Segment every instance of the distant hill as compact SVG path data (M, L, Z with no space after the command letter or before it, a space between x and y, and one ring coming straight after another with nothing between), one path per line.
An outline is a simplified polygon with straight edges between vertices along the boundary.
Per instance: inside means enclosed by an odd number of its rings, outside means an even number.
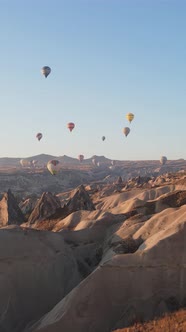
M66 155L60 156L56 156L45 154L41 154L37 155L31 156L24 158L14 158L8 157L0 158L0 166L3 167L15 167L20 165L20 160L23 159L27 160L28 161L34 160L38 160L38 162L42 164L46 164L49 160L56 159L60 161L61 163L72 164L79 164L79 160L76 158L70 157ZM90 158L86 159L84 159L83 163L86 164L92 164L92 159L95 159L101 163L109 163L112 161L111 160L103 156L97 156L95 155Z
M37 155L31 156L24 158L16 158L6 157L0 158L0 167L15 167L20 166L20 160L23 159L30 161L33 160L37 160L41 164L47 164L48 160L56 159L65 164L77 165L80 164L78 158L68 157L70 156L65 155L61 156L57 156L46 154L41 154ZM116 160L116 162L117 166L121 166L133 168L135 167L140 168L140 167L144 168L144 167L161 168L162 166L159 161L160 160ZM93 155L92 157L85 159L84 160L82 164L89 165L93 164L92 163L93 158L94 159L101 164L107 165L109 166L111 165L111 161L112 159L107 158L104 156ZM174 160L168 160L165 166L178 167L177 171L182 167L186 168L186 160L185 160L181 158L180 159ZM167 171L172 171L172 169L167 169Z

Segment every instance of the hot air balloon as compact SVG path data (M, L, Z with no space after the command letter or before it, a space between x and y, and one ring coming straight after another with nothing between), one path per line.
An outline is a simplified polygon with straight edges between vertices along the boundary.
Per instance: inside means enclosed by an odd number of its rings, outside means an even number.
M126 116L127 120L131 123L131 122L134 118L134 114L132 113L127 113Z
M163 166L167 161L167 157L165 156L161 156L160 161L160 162Z
M74 123L70 122L67 124L67 128L71 131L70 132L74 129L75 125Z
M40 141L43 135L41 134L43 133L37 133L36 137L38 140L39 141Z
M46 79L47 77L51 72L51 68L47 66L45 66L41 69L41 73L45 76Z
M83 162L84 158L84 155L79 155L78 158L79 161L82 162Z
M93 158L92 161L93 165L96 166L97 166L97 162L96 158Z
M104 141L106 137L104 136L102 136L102 140Z
M116 162L115 160L112 160L111 163L112 166L115 166Z
M124 135L127 137L130 132L130 128L128 127L124 127L123 130Z
M31 165L31 162L25 159L21 159L20 162L21 166L23 167L27 167Z
M60 170L60 166L61 166L59 161L57 160L51 160L47 163L47 167L50 172L52 175L56 175L59 171Z
M35 167L38 162L38 160L32 160L32 165Z

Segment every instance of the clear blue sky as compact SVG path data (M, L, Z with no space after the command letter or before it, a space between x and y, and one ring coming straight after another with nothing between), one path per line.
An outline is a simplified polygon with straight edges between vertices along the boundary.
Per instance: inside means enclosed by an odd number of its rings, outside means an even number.
M186 1L178 0L30 0L0 0L0 125L0 157L26 157L42 153L51 154L57 156L66 155L74 157L83 153L86 159L95 154L105 156L112 159L130 160L141 159L158 159L162 155L166 155L168 159L186 158ZM126 139L122 132L122 128L129 125L124 115L129 112L135 113L135 118L131 125L131 132ZM46 80L39 71L44 64L50 66L53 71ZM71 121L77 125L71 134L66 127L66 124ZM35 137L38 131L43 133L43 138L39 143ZM102 142L101 137L106 135L106 140Z

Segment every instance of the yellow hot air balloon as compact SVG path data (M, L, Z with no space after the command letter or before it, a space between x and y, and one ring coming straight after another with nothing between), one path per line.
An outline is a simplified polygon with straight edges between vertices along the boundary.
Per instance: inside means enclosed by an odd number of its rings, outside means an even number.
M127 120L131 123L131 122L134 118L134 114L132 113L127 113L126 116Z

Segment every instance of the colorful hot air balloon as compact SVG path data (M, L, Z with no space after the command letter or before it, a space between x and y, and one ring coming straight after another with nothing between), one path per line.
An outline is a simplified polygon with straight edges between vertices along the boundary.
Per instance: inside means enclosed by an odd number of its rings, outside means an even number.
M84 158L84 155L79 155L78 158L79 161L82 162L83 162Z
M75 125L74 123L70 122L67 124L67 128L71 131L70 132L74 129Z
M60 166L61 166L59 161L57 160L51 160L47 163L47 167L50 172L52 175L56 175L59 171L60 170Z
M38 140L39 141L40 141L43 135L41 134L43 133L37 133L36 137Z
M132 113L127 113L126 116L127 120L131 123L131 122L134 118L134 114Z
M104 136L102 136L102 140L104 141L106 137Z
M161 156L160 161L160 162L163 166L167 161L167 157L165 156Z
M51 72L51 68L47 66L45 66L41 69L41 73L45 76L46 79L47 77Z
M127 137L130 132L130 128L128 127L124 127L123 130L124 135Z

